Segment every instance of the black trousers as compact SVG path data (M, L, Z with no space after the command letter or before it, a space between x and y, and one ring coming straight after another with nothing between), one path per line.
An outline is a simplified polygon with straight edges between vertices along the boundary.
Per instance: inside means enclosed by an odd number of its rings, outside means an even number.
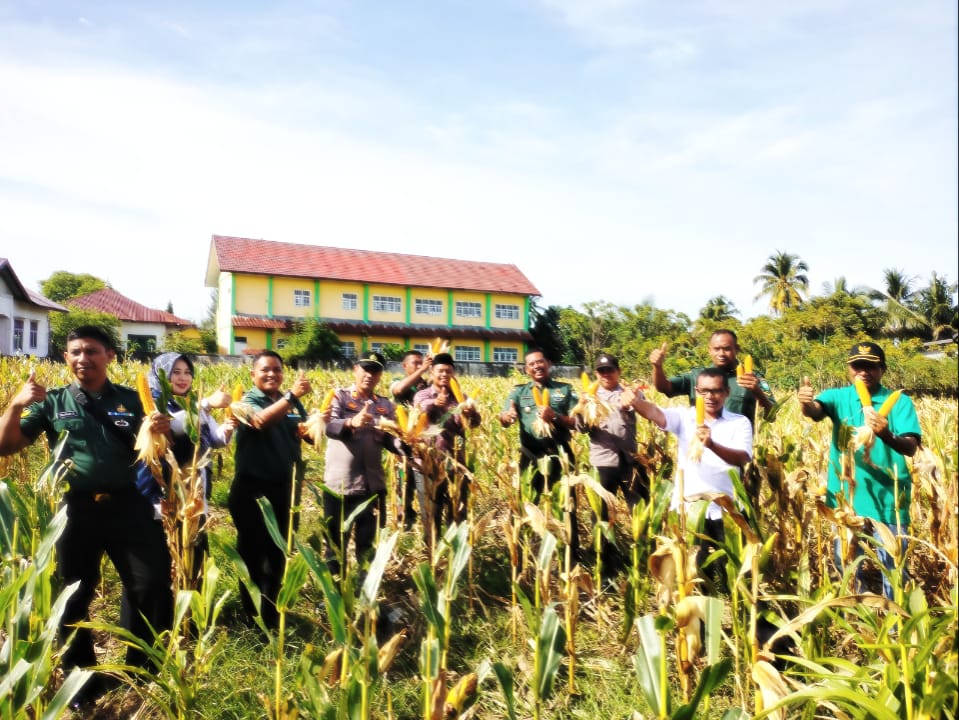
M277 545L269 534L258 500L263 497L270 502L281 535L285 538L290 521L291 503L291 481L270 481L239 473L234 479L227 503L237 532L237 551L247 566L251 579L261 593L261 604L260 613L266 627L272 629L278 626L276 603L281 585L285 566L285 550ZM258 613L255 604L246 588L241 584L240 590L241 600L248 615L252 618ZM299 504L299 486L292 501ZM294 533L298 523L298 517L294 515Z
M575 458L569 445L564 443L555 450L554 454L536 453L524 448L521 453L519 465L519 471L521 475L531 468L531 485L534 491L533 502L538 503L544 489L552 489L562 477L563 465L559 456L560 451L565 453L570 469L575 466ZM570 546L576 554L579 550L579 539L576 497L575 493L571 490L572 509L571 514L571 531ZM547 474L545 479L539 467L542 458L547 458Z
M356 564L362 568L363 564L371 558L377 528L385 525L386 517L386 498L384 493L369 493L339 497L326 493L323 500L325 517L328 535L327 563L333 573L337 574L345 563L350 531L353 533ZM354 520L352 526L344 531L344 523L357 508L371 498L375 498Z
M151 503L131 484L131 489L99 496L75 491L68 492L64 501L67 508L67 524L57 544L59 575L65 585L79 581L79 586L66 604L60 627L61 636L66 637L73 631L72 624L89 620L89 608L100 580L100 566L104 552L110 558L121 580L124 595L129 603L129 612L120 622L134 634L152 644L151 625L157 633L172 627L173 599L171 583L171 563L162 526L152 518L154 513ZM64 668L89 667L96 664L92 634L89 629L76 629L74 640L63 656ZM126 664L142 666L146 665L146 656L139 650L127 648Z

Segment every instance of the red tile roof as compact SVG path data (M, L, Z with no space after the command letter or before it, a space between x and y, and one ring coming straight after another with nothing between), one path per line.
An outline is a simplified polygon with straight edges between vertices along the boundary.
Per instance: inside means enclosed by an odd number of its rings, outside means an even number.
M66 302L71 307L108 313L115 315L122 321L133 322L158 323L170 326L192 327L194 324L190 321L167 312L146 307L121 294L110 287L72 298Z
M234 315L232 318L232 326L235 328L249 328L272 329L286 329L290 327L290 322L282 319L264 318L252 316Z
M231 272L395 285L539 296L540 292L515 265L450 259L393 253L297 244L213 235L206 280L208 286L215 286L218 272Z

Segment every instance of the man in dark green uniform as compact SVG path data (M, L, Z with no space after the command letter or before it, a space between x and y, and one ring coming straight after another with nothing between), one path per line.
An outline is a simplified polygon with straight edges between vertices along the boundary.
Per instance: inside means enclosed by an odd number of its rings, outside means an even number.
M289 390L282 392L284 376L282 360L277 353L267 350L254 357L251 373L254 387L244 395L243 402L252 409L248 422L237 427L235 442L235 475L229 495L228 506L237 530L237 548L262 596L260 612L266 628L275 629L279 620L276 605L285 566L285 554L272 540L258 502L260 497L269 500L280 531L286 533L294 506L298 505L304 472L299 425L308 418L300 399L312 389L308 379L300 372ZM249 616L256 616L257 609L246 587L241 585L241 600ZM294 514L294 529L298 519Z
M105 552L114 564L132 608L128 629L140 638L153 642L147 622L158 632L170 627L172 619L172 595L169 554L161 523L155 522L152 504L136 488L134 439L145 414L135 390L109 382L106 368L116 355L111 337L99 327L80 326L69 334L64 357L76 381L65 387L48 390L36 381L33 372L0 418L0 456L19 452L44 432L52 448L61 433L68 432L60 462L68 464L66 493L67 523L57 545L59 575L65 585L79 581L79 585L66 604L60 628L62 638L70 634L75 623L89 619L88 610L100 579L100 561ZM96 665L92 633L86 629L77 629L73 641L61 658L64 669ZM96 674L74 699L79 703L91 703L107 689L105 677ZM169 417L157 414L148 419L154 432L169 432ZM143 665L147 660L142 653L131 648L127 652L127 664Z
M525 354L525 370L530 379L527 383L514 386L506 399L499 420L503 427L508 427L519 421L519 430L521 454L519 468L521 474L531 468L532 474L531 481L537 503L544 488L551 489L562 477L563 464L560 456L564 454L571 470L575 465L575 458L570 444L572 431L577 423L571 414L578 401L572 385L551 379L552 365L539 348L532 348ZM575 510L575 494L574 494L570 546L578 554L578 527ZM545 480L539 468L539 460L548 458L547 476ZM543 391L548 391L548 401L541 405L536 399L542 400Z
M725 375L730 392L725 407L732 412L745 415L755 427L757 405L765 412L774 405L774 399L768 384L762 376L754 372L737 374L739 345L735 332L728 329L720 329L713 332L709 341L709 353L715 367L721 369ZM666 342L651 353L650 360L653 369L652 376L655 388L669 397L688 395L691 404L695 404L696 394L696 379L704 368L696 368L678 376L667 378L663 370L663 364L666 354Z

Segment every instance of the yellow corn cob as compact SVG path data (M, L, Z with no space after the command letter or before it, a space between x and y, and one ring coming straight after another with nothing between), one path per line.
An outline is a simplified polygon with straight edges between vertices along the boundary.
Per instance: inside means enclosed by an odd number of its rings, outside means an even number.
M238 382L235 386L232 395L232 401L235 402L241 401L244 395L244 389L242 384Z
M414 430L414 435L417 436L423 432L427 427L429 423L429 418L427 413L423 411L418 418Z
M736 374L737 378L739 378L743 376L744 372L744 368L742 363L738 363L736 367Z
M581 380L583 387L584 391L588 391L590 383L589 375L584 371L581 374Z
M408 431L409 420L408 413L405 406L401 405L397 405L395 409L397 421L400 429L404 433Z
M543 406L541 390L534 384L532 388L532 393L534 402L538 408Z
M753 361L751 355L745 355L743 364L744 366L744 373L749 374L753 373Z
M550 396L548 388L543 388L541 393L542 407L548 407L550 403Z
M900 390L896 390L888 396L879 409L878 414L883 417L887 417L903 392Z
M865 383L861 380L857 378L854 382L854 386L862 404L863 408L872 408L872 400L868 389Z
M696 396L696 421L697 427L703 425L705 421L705 412L704 401L702 396Z
M336 391L331 388L325 395L319 409L320 413L324 413L329 410Z
M464 401L464 396L461 389L457 379L455 377L451 377L449 381L450 391L451 389L452 393L458 404L462 404Z
M145 373L141 371L137 377L137 391L145 415L149 415L157 411L156 404L149 386L149 383Z
M596 380L591 383L589 387L589 391L588 391L590 395L595 397L597 391L599 386L599 380Z

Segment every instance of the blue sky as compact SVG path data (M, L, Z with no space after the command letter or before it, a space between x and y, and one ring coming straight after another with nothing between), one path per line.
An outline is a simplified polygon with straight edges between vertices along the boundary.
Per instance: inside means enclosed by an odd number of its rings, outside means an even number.
M695 316L709 298L724 293L747 318L766 311L753 280L770 254L782 249L806 260L813 292L842 275L852 285L881 286L883 268L898 267L925 283L933 269L955 283L958 274L957 17L955 0L787 1L768 0L449 2L11 2L0 2L0 252L31 289L56 269L94 273L131 298L199 321L211 292L203 284L212 234L515 263L543 293L540 304L576 305L597 299L628 306L647 301Z

